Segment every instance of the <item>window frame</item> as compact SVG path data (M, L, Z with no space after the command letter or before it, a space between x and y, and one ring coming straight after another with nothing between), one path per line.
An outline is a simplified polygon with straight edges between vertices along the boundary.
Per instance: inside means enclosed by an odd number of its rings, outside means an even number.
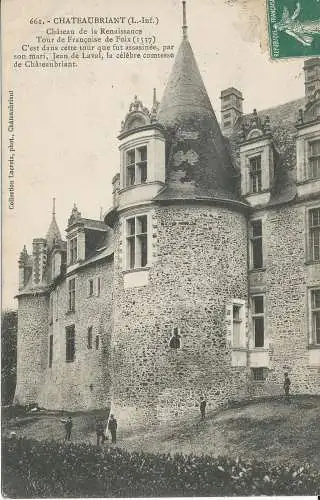
M74 276L73 278L69 278L68 283L68 313L75 312L76 307L76 279ZM73 288L71 284L75 285L73 286Z
M263 189L262 184L263 179L262 178L262 156L260 152L256 154L248 157L249 167L249 193L252 194L257 194L261 193ZM253 167L251 162L255 161L255 160L259 159L259 167L255 173L253 173ZM256 189L257 185L257 182L255 182L255 187L254 189L253 179L257 179L258 183L258 189Z
M266 368L264 367L251 367L252 376L252 380L255 382L264 382L267 378L266 372ZM256 376L260 373L263 375L260 377Z
M310 180L320 179L320 137L316 137L309 139L307 142L307 179ZM315 144L316 143L318 144L319 152L318 154L311 154L311 146ZM311 175L311 171L313 168L315 166L310 163L315 160L316 162L316 170L318 174L319 175Z
M320 331L319 334L319 338L317 338L317 333L315 329L314 328L314 312L319 314L319 317L320 315L320 307L313 307L313 294L318 291L320 295L320 287L314 287L309 289L308 297L309 311L309 345L314 346L318 348L320 348ZM320 317L319 318L319 324L320 322Z
M238 299L233 299L231 306L231 345L233 349L243 349L247 347L246 330L245 332L246 324L246 312L245 301ZM234 326L235 324L239 325L239 342L235 344L235 330ZM235 316L234 314L235 308L239 308L239 318L235 320Z
M263 241L264 243L263 234L263 219L261 218L259 219L253 219L249 221L249 239L250 243L249 254L250 269L253 270L260 270L264 268L264 254ZM255 252L254 251L254 246L259 240L261 248L260 250L261 252L261 266L255 266L254 261ZM253 225L258 222L262 223L261 224L261 234L259 235L254 235L253 232Z
M77 263L78 259L78 237L76 236L74 236L69 239L69 265L72 265Z
M148 182L148 143L143 143L129 148L124 151L124 187L126 188L131 187L137 185L144 184ZM128 159L129 155L133 153L133 160L129 164ZM145 159L142 159L142 154L145 153ZM131 173L129 176L129 171Z
M124 254L125 255L124 262L124 270L127 271L142 270L147 268L150 264L150 256L151 252L150 245L150 215L147 213L139 213L126 217L124 220L124 245L125 249ZM143 225L140 220L145 217L145 231L137 232L138 223L139 224ZM134 220L134 226L133 233L130 229L129 223Z
M320 261L320 206L312 206L307 209L307 254L309 262L315 262L315 263ZM319 225L311 225L311 213L317 210L319 213L318 217ZM313 234L315 234L318 233L318 258L315 258L315 252L314 250L315 246L313 241Z
M91 277L88 281L88 296L90 297L94 296L94 279L92 278Z
M253 349L266 349L267 345L266 338L266 298L264 293L257 293L251 296L251 315L252 341ZM263 346L257 346L256 344L256 319L263 319ZM262 296L263 302L263 312L255 312L255 299Z
M66 351L66 362L69 363L74 362L75 360L76 347L75 344L75 325L73 324L74 325L69 325L65 327L65 331Z
M93 327L91 324L87 329L87 349L92 350L93 346Z

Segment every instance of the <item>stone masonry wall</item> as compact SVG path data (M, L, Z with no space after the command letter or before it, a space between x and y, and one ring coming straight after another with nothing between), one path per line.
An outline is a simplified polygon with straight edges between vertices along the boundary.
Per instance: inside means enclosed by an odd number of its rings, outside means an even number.
M292 383L291 387L292 393L320 393L320 349L315 349L318 353L319 367L310 365L309 326L309 286L320 286L320 263L306 264L308 258L307 251L308 231L306 223L307 219L307 209L313 206L300 204L295 206L285 206L255 213L254 218L261 216L263 223L263 231L264 271L250 272L250 290L255 293L264 292L266 300L266 335L269 342L270 368L266 382L251 382L248 387L250 396L283 394L283 386L284 372L288 371Z
M33 296L29 295L21 295L18 300L18 321L17 354L17 381L14 402L22 405L31 403L35 403L38 401L40 386L46 366L47 352L47 341L48 297L44 295Z
M112 293L113 263L104 261L83 268L70 277L76 277L75 313L68 312L68 284L66 279L51 292L53 299L53 307L52 322L47 316L45 336L48 354L49 337L53 334L53 355L52 368L48 367L48 355L46 359L46 369L41 384L39 404L46 408L72 410L95 408L107 408L110 404L110 378L109 369L110 347L112 327ZM75 360L71 362L66 362L66 326L75 325ZM92 349L88 349L87 341L88 327L92 327ZM94 279L94 294L89 296L89 279ZM97 277L101 278L101 286L100 295L97 297ZM98 350L96 349L95 340L98 334L100 338ZM57 307L57 289L58 291L58 310Z
M113 356L113 409L121 423L122 428L148 423L158 423L167 419L189 414L199 413L198 403L201 395L205 395L210 402L210 407L214 407L236 397L246 387L247 367L231 367L231 351L227 343L226 306L234 298L247 300L247 223L244 215L225 208L196 206L160 207L148 212L152 217L152 261L149 272L149 285L124 289L123 280L123 218L116 229L115 278ZM174 327L179 327L181 336L181 349L174 350L168 346Z

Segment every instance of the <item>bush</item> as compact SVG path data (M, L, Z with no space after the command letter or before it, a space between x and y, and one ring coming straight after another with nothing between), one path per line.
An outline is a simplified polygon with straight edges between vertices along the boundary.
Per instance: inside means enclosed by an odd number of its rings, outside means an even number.
M287 465L271 466L257 462L249 463L208 456L151 454L135 452L131 453L115 448L98 448L91 445L53 442L40 442L32 440L4 438L2 442L3 450L3 477L2 491L3 495L10 498L85 497L137 497L168 496L285 495L314 495L319 493L320 472L307 463L299 467Z

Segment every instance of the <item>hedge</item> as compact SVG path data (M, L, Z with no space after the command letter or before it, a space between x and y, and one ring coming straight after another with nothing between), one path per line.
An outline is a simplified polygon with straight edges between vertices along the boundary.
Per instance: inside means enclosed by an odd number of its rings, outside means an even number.
M319 493L320 473L317 468L307 464L296 466L283 464L278 466L255 462L247 463L240 460L233 460L208 456L157 454L138 452L129 453L121 449L109 447L99 448L92 445L55 442L39 442L34 440L2 438L3 456L2 493L9 498L88 497L114 497L193 496L304 495L315 495Z

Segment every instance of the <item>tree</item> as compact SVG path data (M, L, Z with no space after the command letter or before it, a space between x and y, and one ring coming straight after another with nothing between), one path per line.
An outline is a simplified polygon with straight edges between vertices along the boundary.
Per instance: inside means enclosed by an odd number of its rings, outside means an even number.
M3 310L1 317L1 378L2 376L1 385L1 399L2 404L11 404L13 400L16 383L17 350L17 333L18 315L16 310Z

